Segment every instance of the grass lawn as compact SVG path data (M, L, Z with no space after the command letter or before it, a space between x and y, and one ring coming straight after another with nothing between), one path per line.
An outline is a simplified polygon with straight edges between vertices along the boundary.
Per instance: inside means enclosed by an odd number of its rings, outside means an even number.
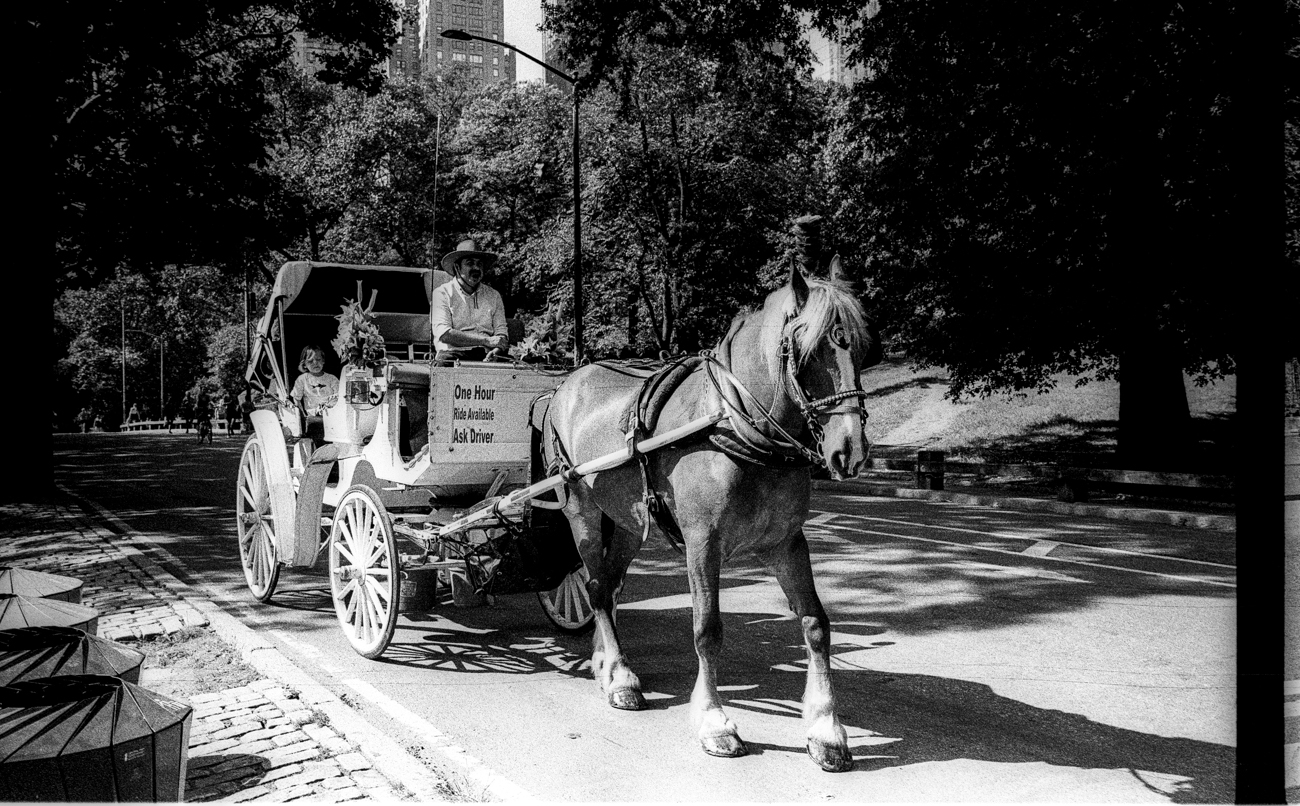
M1094 381L1077 388L1075 376L1058 375L1056 388L1048 393L999 394L988 398L968 398L958 402L945 399L948 377L943 368L914 369L906 358L892 357L863 373L863 387L868 393L868 434L879 447L931 448L948 450L950 458L1002 462L1045 460L1075 453L1080 460L1103 460L1115 452L1119 412L1119 383ZM1235 375L1201 388L1186 379L1189 405L1193 419L1194 456L1210 465L1220 464L1234 444L1236 401Z

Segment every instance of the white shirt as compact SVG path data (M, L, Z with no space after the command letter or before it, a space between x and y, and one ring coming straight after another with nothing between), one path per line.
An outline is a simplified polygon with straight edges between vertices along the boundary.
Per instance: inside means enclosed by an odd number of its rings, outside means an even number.
M459 281L453 279L434 288L431 297L431 320L435 350L467 350L473 348L451 346L440 339L450 329L490 336L508 336L508 331L503 300L499 293L490 287L481 283L473 294L465 293Z

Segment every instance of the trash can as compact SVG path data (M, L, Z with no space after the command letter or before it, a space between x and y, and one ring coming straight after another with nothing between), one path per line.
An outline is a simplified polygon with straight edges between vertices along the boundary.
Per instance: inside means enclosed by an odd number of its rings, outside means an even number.
M28 597L53 599L77 604L81 603L82 583L79 579L21 568L0 566L0 594L22 595Z
M58 802L179 801L183 798L192 707L109 675L75 675L32 680L0 687L0 800Z
M97 633L98 611L93 608L58 600L0 593L0 630L42 626L74 627L91 634Z
M940 491L944 489L945 457L945 452L940 450L923 450L918 452L916 471L916 488Z
M114 676L138 685L145 654L135 649L89 634L83 630L69 627L27 627L0 631L0 686L47 677L90 674Z

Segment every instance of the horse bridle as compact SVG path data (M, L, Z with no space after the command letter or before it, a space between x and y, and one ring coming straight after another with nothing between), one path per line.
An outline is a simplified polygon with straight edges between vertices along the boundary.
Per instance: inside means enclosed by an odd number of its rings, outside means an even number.
M837 392L822 398L810 400L797 378L794 342L788 334L783 334L780 349L782 386L785 393L798 408L804 419L813 438L813 449L806 446L783 428L767 409L721 361L709 350L701 351L700 355L705 358L706 374L718 393L720 400L731 416L740 419L756 431L762 433L758 420L732 404L727 398L715 373L720 372L725 375L730 385L751 402L760 414L784 441L784 446L798 451L812 464L825 467L821 451L824 432L818 417L824 413L828 416L857 413L860 418L860 428L865 432L868 413L863 405L839 405L846 400L866 397L867 393L860 388ZM734 325L720 346L729 354L729 342L738 330Z
M815 400L810 400L798 380L796 369L797 363L793 338L788 334L784 334L781 343L781 371L787 396L797 405L813 437L819 462L823 464L820 450L824 436L823 428L818 418L823 414L830 416L858 414L860 419L860 429L865 432L868 415L865 406L856 402L858 398L865 398L868 394L859 387L849 390L843 390ZM854 399L853 405L839 405L844 401Z

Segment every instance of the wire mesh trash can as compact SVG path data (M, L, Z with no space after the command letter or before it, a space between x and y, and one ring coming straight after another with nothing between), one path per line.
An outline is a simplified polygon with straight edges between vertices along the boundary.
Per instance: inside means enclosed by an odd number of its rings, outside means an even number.
M89 634L83 630L69 627L27 627L0 631L0 686L47 677L90 674L114 676L138 685L145 654L135 649Z
M44 598L64 601L75 604L81 604L83 583L79 579L21 568L0 566L0 594L22 595L34 598Z
M945 461L945 452L940 450L923 450L918 452L916 471L916 488L942 491L944 487Z
M0 593L0 630L26 627L49 626L75 627L93 635L97 632L98 611L93 608L58 600Z
M75 675L32 680L0 687L0 800L58 802L181 801L185 780L192 707L108 675Z

